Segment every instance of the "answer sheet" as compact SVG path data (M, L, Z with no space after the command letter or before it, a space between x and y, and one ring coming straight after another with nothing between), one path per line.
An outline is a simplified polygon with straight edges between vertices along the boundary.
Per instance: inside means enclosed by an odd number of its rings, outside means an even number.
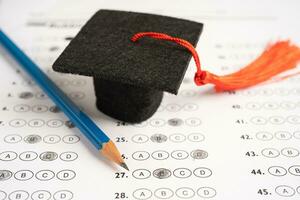
M103 114L96 109L94 92L91 78L82 76L61 74L53 71L50 66L93 13L100 9L114 9L161 14L193 20L204 23L204 29L197 47L203 68L218 74L230 73L239 69L257 57L269 43L281 39L289 39L296 44L300 44L299 1L261 1L257 3L250 1L225 1L217 3L210 1L101 1L32 1L0 0L0 26L74 101L80 107L89 114L116 144L123 155L131 171L125 171L112 164L102 157L78 130L28 76L23 72L15 61L0 46L0 196L0 200L72 200L99 199L132 200L187 199L240 200L300 200L300 75L281 82L264 84L244 90L220 93L215 93L212 86L198 87L193 83L193 75L196 69L192 59L178 96L165 93L162 104L155 115L143 123L132 125L115 120Z

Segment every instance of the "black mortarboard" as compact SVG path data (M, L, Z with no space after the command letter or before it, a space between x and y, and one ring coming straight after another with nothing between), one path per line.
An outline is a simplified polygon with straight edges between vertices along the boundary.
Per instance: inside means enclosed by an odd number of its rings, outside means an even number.
M163 16L130 12L106 10L99 10L83 27L77 35L66 48L52 66L55 71L91 76L94 78L94 83L98 109L108 115L120 120L127 122L140 122L146 120L154 114L161 102L163 95L163 90L177 95L177 93L192 55L185 49L171 42L155 40L150 38L144 38L135 43L130 40L133 35L139 32L160 32L184 39L188 41L195 46L202 30L202 24L191 21Z

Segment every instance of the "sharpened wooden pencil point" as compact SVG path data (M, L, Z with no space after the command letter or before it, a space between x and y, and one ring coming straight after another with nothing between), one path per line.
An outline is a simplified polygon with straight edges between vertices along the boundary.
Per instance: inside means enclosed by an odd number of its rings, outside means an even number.
M100 152L106 157L110 160L111 160L122 167L128 170L129 170L122 157L122 156L117 148L114 143L110 140L110 141L104 144Z

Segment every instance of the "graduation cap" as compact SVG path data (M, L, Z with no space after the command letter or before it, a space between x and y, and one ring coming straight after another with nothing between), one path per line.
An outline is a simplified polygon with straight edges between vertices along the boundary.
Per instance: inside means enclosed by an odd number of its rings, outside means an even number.
M53 69L56 71L89 76L93 76L96 98L96 104L98 109L104 113L119 120L127 122L140 122L145 120L152 116L159 106L162 100L164 91L177 95L178 90L186 71L189 62L191 58L191 54L184 49L173 43L164 41L155 41L150 38L144 38L137 43L133 43L130 39L136 32L145 32L150 31L161 32L186 39L195 46L202 30L202 24L196 22L175 18L150 14L108 10L99 10L83 27L77 35L66 48L53 65Z
M268 46L264 52L255 60L243 68L231 74L220 76L201 69L199 56L194 48L202 30L202 24L196 22L175 18L163 16L130 12L106 10L100 10L89 20L54 63L53 69L61 72L92 76L94 80L96 99L96 104L99 110L112 117L127 122L142 122L153 115L162 101L163 91L175 94L177 93L192 55L197 67L194 79L196 85L214 84L216 91L233 90L245 88L261 83L282 72L296 67L300 57L300 49L288 41L280 41ZM282 80L300 73L296 72L276 79Z

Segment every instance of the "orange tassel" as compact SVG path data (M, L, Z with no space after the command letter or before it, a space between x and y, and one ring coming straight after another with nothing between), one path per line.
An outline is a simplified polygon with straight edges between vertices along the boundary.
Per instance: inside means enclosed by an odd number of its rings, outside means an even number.
M171 41L176 43L188 49L192 54L196 64L197 70L195 74L194 80L197 86L208 84L214 84L216 91L235 90L249 87L266 81L278 74L288 70L296 68L297 64L300 60L300 48L292 44L288 41L280 41L268 47L258 58L248 65L238 71L228 75L220 76L214 74L206 71L201 70L200 60L196 51L192 44L185 40L178 38L172 37L168 35L162 33L150 32L142 32L134 35L131 39L134 42L142 37L146 36L151 37L157 39L161 39ZM277 81L281 80L300 74L300 72L296 72L279 78L275 80Z

